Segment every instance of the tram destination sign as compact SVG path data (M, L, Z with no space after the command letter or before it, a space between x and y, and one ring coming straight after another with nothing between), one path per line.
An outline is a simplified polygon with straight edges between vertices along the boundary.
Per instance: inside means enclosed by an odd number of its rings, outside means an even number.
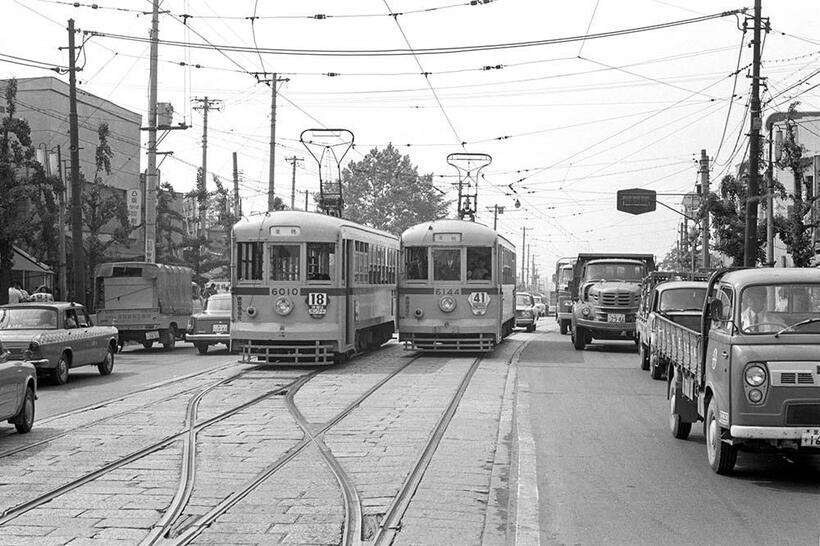
M617 210L635 215L655 211L657 204L656 191L639 188L620 190L617 193Z

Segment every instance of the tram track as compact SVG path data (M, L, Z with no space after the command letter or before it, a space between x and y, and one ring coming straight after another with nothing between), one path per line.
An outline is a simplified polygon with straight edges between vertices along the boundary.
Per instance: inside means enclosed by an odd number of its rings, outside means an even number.
M194 442L198 432L207 427L225 420L240 412L273 396L282 395L299 382L307 380L319 372L311 372L292 379L282 377L282 381L288 379L286 383L200 422L196 422L195 415L200 401L204 395L216 388L236 379L236 376L224 378L201 389L199 393L189 401L186 416L186 429L167 436L147 446L106 464L99 468L35 498L7 509L0 516L0 527L21 516L57 498L105 476L113 471L167 448L181 439L192 438ZM238 376L248 372L250 370L243 370Z

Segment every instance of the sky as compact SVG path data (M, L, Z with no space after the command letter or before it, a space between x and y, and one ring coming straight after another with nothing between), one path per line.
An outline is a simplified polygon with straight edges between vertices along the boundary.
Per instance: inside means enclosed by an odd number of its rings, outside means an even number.
M284 80L278 86L275 176L275 194L291 202L291 156L305 158L296 171L297 191L318 191L318 165L298 140L302 130L325 127L350 129L356 144L344 160L358 160L371 149L392 143L425 173L433 173L434 185L455 199L456 170L447 164L446 155L456 152L487 153L493 158L479 182L479 221L492 225L494 204L504 208L497 229L520 247L524 227L537 268L549 278L557 258L584 252L651 252L661 258L674 244L681 215L661 205L655 212L635 216L616 211L616 190L637 187L656 190L662 203L680 211L681 194L693 191L702 148L710 157L713 184L735 169L746 155L752 31L742 32L745 16L729 16L666 28L599 37L594 35L692 19L753 6L751 0L577 0L569 3L544 0L415 0L304 0L293 2L254 0L162 0L159 39L201 45L205 48L160 44L158 101L173 103L176 123L190 124L191 129L171 132L158 149L174 152L161 163L162 178L180 192L192 189L201 159L202 113L193 109L195 98L220 99L221 110L209 113L208 170L228 182L232 177L232 152L238 152L243 210L247 215L267 209L271 92L253 73L276 73ZM85 35L80 88L147 116L149 0L82 2L51 0L0 0L7 24L0 38L0 78L54 75L51 71L8 63L8 55L66 66L67 20L74 17L77 28L109 35ZM820 110L820 74L820 11L816 0L763 1L763 14L772 24L763 44L764 116L799 99L803 109ZM423 54L423 49L497 45L527 42L527 47L477 48L451 53ZM399 50L403 55L361 54L373 50ZM554 44L556 38L590 36Z

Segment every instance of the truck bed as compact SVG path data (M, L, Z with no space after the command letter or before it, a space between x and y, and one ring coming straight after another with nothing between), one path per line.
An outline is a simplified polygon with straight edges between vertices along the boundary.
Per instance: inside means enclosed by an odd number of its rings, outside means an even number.
M658 351L660 358L674 366L679 367L695 377L701 377L703 371L700 362L700 354L702 339L702 334L658 314L653 329L654 336L653 349Z

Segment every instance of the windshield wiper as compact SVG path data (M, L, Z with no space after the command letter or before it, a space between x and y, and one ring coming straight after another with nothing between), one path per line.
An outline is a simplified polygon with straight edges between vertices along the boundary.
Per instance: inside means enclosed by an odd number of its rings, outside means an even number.
M815 317L813 318L809 318L786 327L777 332L774 336L776 338L781 334L800 326L808 324L820 322L820 317Z

